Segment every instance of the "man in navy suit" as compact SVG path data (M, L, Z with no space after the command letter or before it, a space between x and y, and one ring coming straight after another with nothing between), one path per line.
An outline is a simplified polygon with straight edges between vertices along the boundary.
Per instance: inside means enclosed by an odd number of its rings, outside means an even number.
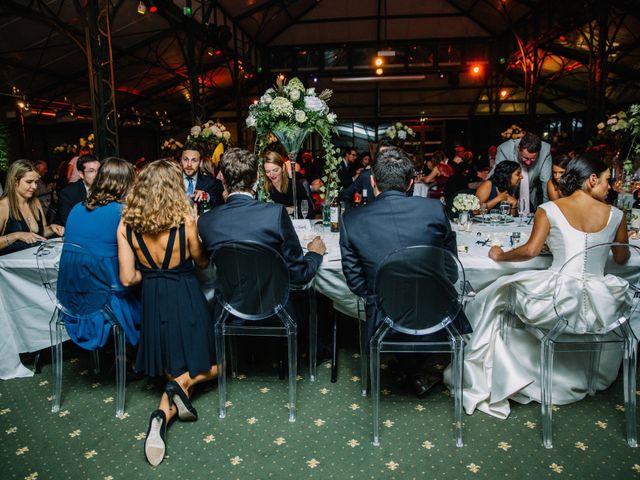
M344 215L340 235L340 243L342 258L342 268L350 290L360 297L371 299L375 292L375 279L378 268L387 255L404 247L420 245L429 245L446 249L457 255L456 239L442 205L438 200L405 195L413 183L413 165L404 152L397 147L389 147L378 153L372 171L372 185L376 200L363 207L351 210ZM425 394L429 386L419 374L417 359L402 355L397 358L417 395ZM371 302L367 301L367 322L368 340L372 337L382 320L382 316ZM461 333L469 333L471 328L463 315L454 322Z
M182 169L185 188L188 196L197 202L201 199L203 192L208 194L210 204L211 208L224 204L223 195L223 187L221 182L217 179L200 171L202 163L202 156L200 150L195 145L186 144L183 149L180 158L180 164Z
M204 247L210 253L220 244L231 241L254 241L272 248L282 256L289 270L291 285L296 286L304 286L313 279L321 263L326 247L320 237L316 237L307 245L308 253L304 254L292 222L283 205L257 201L254 189L258 181L258 160L256 156L245 150L233 148L224 153L221 160L221 168L226 188L229 193L226 203L206 213L199 218L198 229Z
M87 154L79 157L76 165L80 179L74 182L69 184L58 193L59 198L54 223L64 226L71 210L76 204L84 201L87 196L88 190L93 183L101 164L99 160L93 155Z

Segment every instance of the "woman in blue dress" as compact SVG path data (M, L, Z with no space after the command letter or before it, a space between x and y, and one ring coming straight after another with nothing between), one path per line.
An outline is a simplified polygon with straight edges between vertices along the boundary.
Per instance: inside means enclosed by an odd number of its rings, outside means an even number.
M512 194L519 185L522 179L522 173L520 165L516 162L512 161L503 161L496 165L490 178L481 183L478 187L475 194L479 198L481 204L486 204L486 208L490 210L499 206L501 202L506 202L510 204L513 211L517 210L517 199Z
M124 198L133 182L135 174L131 163L121 159L112 157L104 161L99 170L86 201L78 204L71 211L66 222L65 243L77 245L94 258L91 260L92 270L89 275L79 275L80 271L85 271L82 266L87 264L86 255L66 246L61 257L58 281L58 291L65 285L73 286L75 282L83 282L85 290L89 281L93 286L89 289L94 292L108 292L108 305L124 332L127 342L132 345L137 345L139 337L138 327L140 322L140 302L134 290L122 286L119 277L117 230L123 206ZM91 318L79 322L69 316L64 315L66 331L74 342L84 348L92 350L103 346L108 338L110 327L109 319L98 313Z
M217 378L217 370L213 324L207 303L194 272L194 263L201 268L208 266L208 259L199 240L192 209L186 196L180 166L167 160L158 160L148 165L141 171L129 193L118 230L120 277L124 285L142 284L142 310L141 333L136 368L150 376L165 376L169 379L157 409L151 415L144 447L146 458L154 467L163 461L166 448L166 427L176 414L181 421L197 421L197 413L190 401L194 385Z

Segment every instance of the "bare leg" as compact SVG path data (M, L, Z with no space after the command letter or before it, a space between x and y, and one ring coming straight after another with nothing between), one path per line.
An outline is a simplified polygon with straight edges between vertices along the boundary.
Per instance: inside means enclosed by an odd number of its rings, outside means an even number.
M217 379L218 371L217 365L213 365L210 370L206 372L200 373L193 377L192 378L188 372L186 372L179 376L174 379L182 388L187 394L190 397L192 389L196 384L204 382L214 380L216 377Z

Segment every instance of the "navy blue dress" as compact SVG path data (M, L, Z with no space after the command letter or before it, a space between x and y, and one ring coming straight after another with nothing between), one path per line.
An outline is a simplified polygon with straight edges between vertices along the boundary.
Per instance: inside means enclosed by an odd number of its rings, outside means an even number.
M2 235L7 235L16 232L32 232L24 219L16 219L9 217ZM4 255L22 250L33 247L35 244L29 244L20 240L18 240L0 251L0 255ZM38 229L35 233L42 236L44 233L44 224L42 218L39 216L36 220L38 227Z
M141 234L135 233L137 243L149 267L142 264L138 258L138 267L142 274L142 311L141 334L136 365L136 369L151 376L162 376L167 372L175 377L187 372L192 376L209 371L216 361L213 323L207 302L202 292L194 271L193 259L186 257L186 247L185 228L183 223L179 228L171 228L163 261L160 267L154 262ZM169 268L172 253L177 233L180 251L180 262L178 266ZM128 241L137 256L133 241L131 228L127 225L126 229Z
M120 283L119 272L117 238L117 230L123 206L115 201L90 211L82 204L78 204L70 211L65 228L65 242L81 246L92 258L88 259L86 255L66 247L61 256L57 287L60 296L62 291L81 292L85 290L94 294L90 301L85 295L84 303L75 305L77 311L89 308L88 302L100 303L100 291L124 332L128 343L134 345L138 344L141 309L137 289L126 288ZM81 321L63 313L67 333L75 343L87 349L93 349L103 346L108 339L110 324L107 317L99 312ZM72 303L77 301L73 298L67 298Z

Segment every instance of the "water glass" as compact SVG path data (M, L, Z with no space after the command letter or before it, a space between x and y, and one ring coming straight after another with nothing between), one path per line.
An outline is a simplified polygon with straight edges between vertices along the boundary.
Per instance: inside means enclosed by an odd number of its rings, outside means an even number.
M480 206L479 213L481 217L482 224L486 224L487 222L487 214L488 212L487 203L481 203Z
M497 226L500 220L501 216L500 210L494 209L489 212L489 222L491 226Z
M300 207L301 219L307 219L309 211L309 206L307 201L305 200L304 200L300 203Z
M503 223L507 224L507 217L508 217L511 210L511 206L508 202L504 201L500 203L499 209L502 216Z
M515 231L511 233L511 239L514 244L519 244L520 242L521 236L521 232L519 231Z

